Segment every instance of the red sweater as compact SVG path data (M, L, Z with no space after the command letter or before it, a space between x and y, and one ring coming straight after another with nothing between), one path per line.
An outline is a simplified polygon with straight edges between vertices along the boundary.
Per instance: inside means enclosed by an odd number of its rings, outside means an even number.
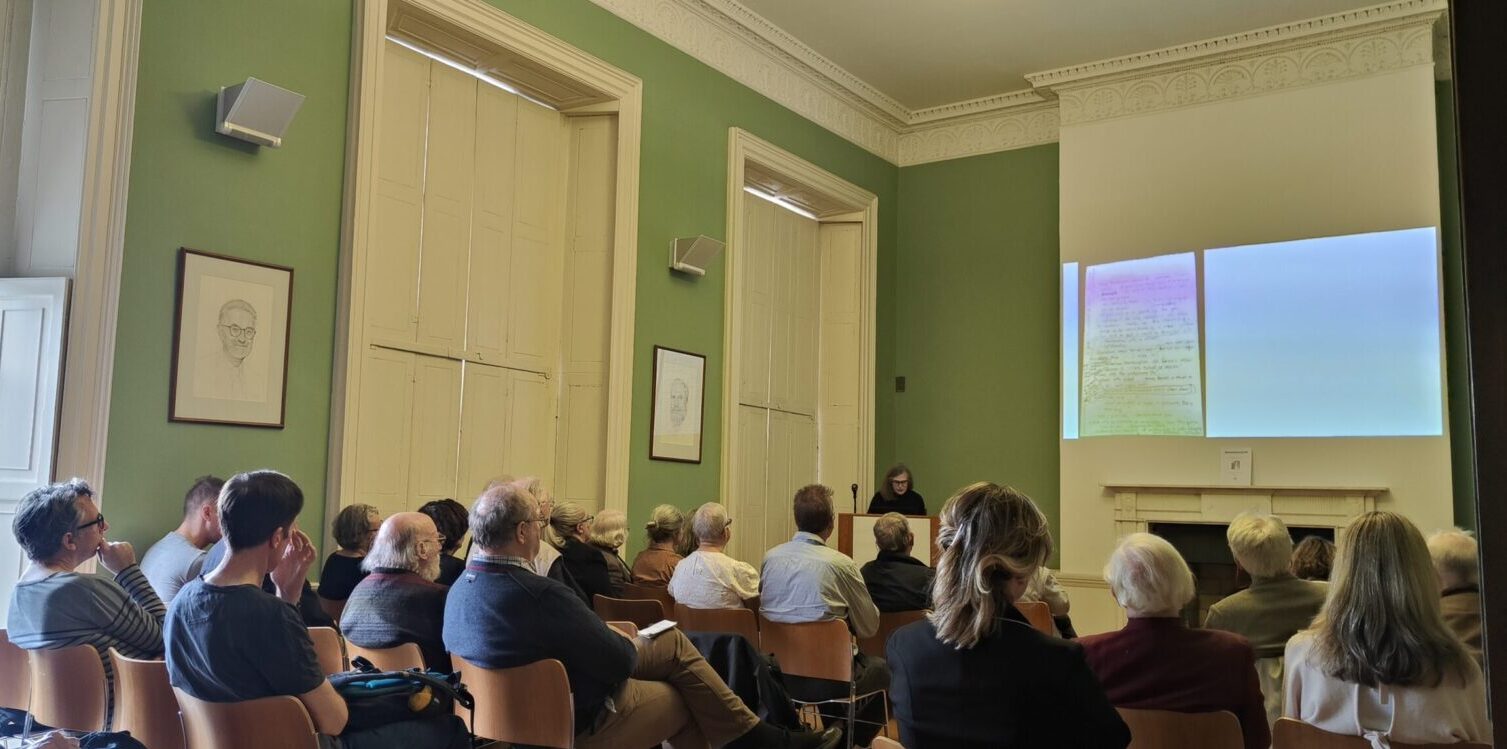
M1159 618L1131 618L1122 630L1079 638L1090 667L1097 676L1111 703L1117 707L1192 712L1230 711L1240 720L1246 749L1266 749L1271 740L1252 648L1246 638L1229 632L1187 628L1178 617Z

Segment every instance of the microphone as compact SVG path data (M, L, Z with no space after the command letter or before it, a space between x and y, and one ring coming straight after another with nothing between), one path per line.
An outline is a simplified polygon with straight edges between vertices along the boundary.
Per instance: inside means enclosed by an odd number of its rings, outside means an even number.
M858 488L858 483L851 483L850 489L853 500L853 512L857 514Z

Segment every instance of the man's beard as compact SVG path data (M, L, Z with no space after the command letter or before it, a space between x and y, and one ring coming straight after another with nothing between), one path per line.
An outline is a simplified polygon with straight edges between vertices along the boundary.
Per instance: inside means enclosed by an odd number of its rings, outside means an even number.
M436 581L440 574L441 568L439 556L435 556L423 564L421 568L415 572L425 580L431 582Z

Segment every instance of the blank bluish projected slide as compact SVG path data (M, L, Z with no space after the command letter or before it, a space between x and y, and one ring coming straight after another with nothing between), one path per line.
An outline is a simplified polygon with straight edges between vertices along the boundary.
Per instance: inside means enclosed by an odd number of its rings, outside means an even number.
M1061 373L1062 433L1063 439L1078 439L1079 432L1079 263L1064 263L1062 270L1062 360Z
M1327 437L1441 435L1443 430L1437 230L1423 228L1207 250L1204 257L1205 343L1208 437Z

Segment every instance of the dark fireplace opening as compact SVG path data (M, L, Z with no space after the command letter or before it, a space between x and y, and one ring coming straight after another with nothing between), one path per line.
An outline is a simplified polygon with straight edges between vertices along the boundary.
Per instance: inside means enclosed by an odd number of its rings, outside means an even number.
M1227 525L1183 523L1149 523L1149 532L1162 537L1177 548L1189 565L1195 577L1196 595L1183 609L1182 618L1189 627L1200 627L1206 618L1209 607L1223 598L1248 587L1250 583L1249 575L1236 567L1226 540ZM1294 546L1307 536L1317 536L1333 542L1335 529L1326 527L1288 527Z

